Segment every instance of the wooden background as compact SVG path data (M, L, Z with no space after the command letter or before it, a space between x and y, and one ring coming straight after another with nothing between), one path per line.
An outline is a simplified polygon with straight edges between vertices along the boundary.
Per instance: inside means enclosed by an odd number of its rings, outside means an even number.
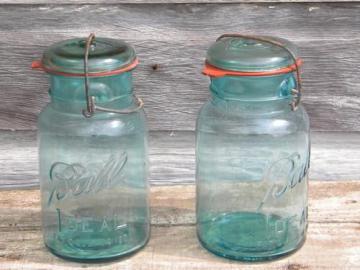
M188 270L247 269L360 269L360 239L359 235L360 211L360 2L331 0L310 1L304 0L82 0L0 0L0 270L32 269L126 269L141 270L184 269ZM208 99L208 80L201 72L206 50L217 37L226 32L273 35L289 39L299 46L301 56L305 62L303 71L304 91L303 102L311 118L312 136L312 150L310 174L309 215L310 224L306 242L303 248L291 256L265 264L245 264L217 258L202 248L196 239L195 218L195 190L193 185L195 177L194 134L195 121L199 108ZM136 93L143 98L151 132L149 141L152 220L152 235L147 247L135 255L115 262L94 265L73 263L59 259L47 252L42 242L37 162L36 125L37 114L48 101L46 75L30 69L32 60L39 59L45 48L54 42L73 37L87 37L91 31L100 36L123 39L135 45L141 64L134 74ZM34 190L22 190L33 186Z
M35 130L37 114L48 101L47 91L48 85L46 75L30 69L31 61L40 58L44 49L52 43L66 38L86 36L93 31L99 36L123 39L135 45L141 64L135 72L135 91L144 99L150 130L150 154L151 168L150 181L155 184L194 183L194 129L197 112L208 97L208 79L200 74L206 50L215 39L224 32L238 32L248 34L263 34L284 37L296 43L305 62L303 73L304 89L303 102L310 116L313 135L313 152L310 177L315 180L360 180L360 2L336 2L330 3L299 1L279 2L197 0L162 1L140 0L135 1L75 0L56 1L44 0L0 0L0 160L0 187L12 188L38 185Z

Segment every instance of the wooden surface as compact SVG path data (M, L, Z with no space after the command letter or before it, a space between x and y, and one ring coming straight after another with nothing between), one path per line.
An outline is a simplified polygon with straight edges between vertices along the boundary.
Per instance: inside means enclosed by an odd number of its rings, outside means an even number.
M149 140L149 150L150 168L149 181L154 185L171 185L185 183L194 183L195 177L195 136L194 132L151 132ZM360 180L360 133L334 133L314 132L312 135L312 146L310 176L310 180ZM8 132L2 131L0 134L0 188L8 188L6 189L34 186L38 186L37 152L36 135L34 131L24 131Z
M84 264L68 262L58 258L49 253L43 246L40 223L39 190L0 191L0 269L26 269L30 270L51 269L109 269L154 270L171 269L175 270L256 269L286 269L290 270L311 269L360 269L360 182L354 181L342 182L311 182L310 187L309 216L309 228L306 243L299 251L292 255L269 263L248 264L228 260L214 256L201 247L196 238L195 227L194 201L195 193L194 186L152 187L151 192L152 218L152 231L150 241L144 249L132 256L109 263L95 264Z
M101 36L125 39L136 47L141 63L135 74L135 90L145 101L145 106L151 130L194 130L196 116L199 109L208 97L208 79L200 74L206 50L216 37L225 32L235 32L264 34L284 37L296 42L305 61L304 70L304 103L310 115L313 131L360 131L360 82L359 78L360 66L360 3L353 3L277 3L243 4L157 4L47 5L0 5L0 47L0 92L2 99L0 103L0 129L13 130L36 129L36 116L48 100L47 95L48 85L44 74L29 69L31 61L40 57L45 48L55 41L77 36L86 36L92 31Z

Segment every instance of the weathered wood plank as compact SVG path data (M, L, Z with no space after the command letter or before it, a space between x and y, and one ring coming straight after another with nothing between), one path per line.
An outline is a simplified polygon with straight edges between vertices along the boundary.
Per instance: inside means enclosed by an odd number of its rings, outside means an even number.
M194 183L195 175L195 136L194 132L151 132L149 144L150 171L149 180L151 184L158 185L165 185L190 183ZM356 180L360 179L360 133L334 133L312 132L312 150L310 174L310 179L317 180ZM2 131L0 134L0 188L18 188L34 186L38 186L37 155L36 135L34 131Z
M141 251L133 256L110 263L96 264L83 264L67 262L52 255L44 248L41 235L40 220L39 190L17 191L0 191L0 250L0 269L83 269L84 267L98 269L147 269L151 270L172 269L283 269L359 269L360 263L360 239L358 235L360 227L360 182L356 181L349 182L311 182L310 187L309 228L306 243L301 249L290 257L264 264L246 264L239 262L235 262L215 257L201 247L196 238L194 206L195 191L194 186L152 187L151 192L152 217L152 234L149 244Z
M0 6L1 59L7 59L0 62L0 92L3 98L0 104L0 128L5 129L36 129L36 116L47 101L47 83L44 75L29 69L30 62L39 57L46 46L55 41L76 36L86 36L90 31L94 31L99 35L124 39L134 44L142 63L135 73L135 90L145 100L150 130L193 130L198 110L208 96L208 81L200 72L206 49L217 36L226 31L274 35L288 38L297 44L305 61L304 72L304 103L310 114L313 130L324 131L360 131L360 99L358 74L360 69L360 38L358 32L360 25L360 3L327 4L323 3L312 4L216 4L162 5L158 4L140 5L68 5Z
M17 232L2 232L0 242L0 269L5 270L17 270L21 269L34 270L45 270L52 269L56 270L75 269L89 269L116 270L121 269L144 270L166 270L170 269L179 270L224 270L281 269L294 269L298 270L307 269L341 269L352 270L359 269L359 224L344 224L340 223L328 224L310 224L305 245L293 255L273 262L252 264L230 261L214 256L200 246L196 238L195 225L166 227L153 226L150 241L144 249L132 256L112 262L106 263L89 264L68 262L58 258L48 252L43 245L40 229L27 228L23 231Z
M150 40L162 42L161 48L146 47L146 49L161 50L165 52L172 49L165 46L167 42L174 41L182 44L190 49L203 40L207 43L213 42L217 36L227 31L249 33L256 30L259 34L278 35L283 36L295 41L321 40L328 41L359 39L357 30L360 23L360 19L357 15L360 7L360 3L355 2L349 3L313 3L246 4L190 4L180 5L172 4L166 5L162 4L132 5L128 4L110 5L40 5L27 6L9 5L0 6L0 13L2 22L0 29L1 34L13 33L13 39L19 42L12 45L19 48L22 44L37 45L38 49L31 52L30 56L41 52L44 47L55 41L74 36L87 36L90 31L96 31L99 36L112 34L117 38L141 41L145 47ZM174 62L174 58L169 58L168 62ZM11 43L7 38L1 41ZM29 24L29 18L29 14L33 15Z
M311 181L309 191L309 219L311 223L355 223L360 222L360 181ZM170 225L195 225L195 185L175 185L173 186L151 186L152 224L161 226ZM40 193L38 189L33 189L29 190L0 190L0 207L2 222L0 219L0 232L7 226L15 226L14 223L27 228L33 227L36 228L40 227L40 219L39 215L40 207ZM22 219L20 223L15 221L10 221L16 216Z
M11 232L2 232L1 247L5 247L5 251L0 251L0 267L4 270L12 270L27 269L31 270L50 269L58 270L71 269L105 269L162 270L174 269L179 270L195 270L204 269L208 270L229 269L303 269L359 269L359 239L358 234L359 224L317 224L310 225L306 243L300 250L290 257L268 263L249 264L231 261L216 257L202 248L196 238L195 226L153 227L150 241L144 249L132 256L109 263L89 264L67 262L56 257L49 253L43 245L40 231L31 229L17 233Z

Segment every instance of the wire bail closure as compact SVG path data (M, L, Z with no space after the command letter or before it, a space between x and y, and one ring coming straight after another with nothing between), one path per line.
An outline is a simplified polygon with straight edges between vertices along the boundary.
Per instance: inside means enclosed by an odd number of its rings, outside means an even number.
M297 79L296 88L291 90L291 94L294 96L293 101L289 104L291 107L292 111L296 111L301 101L302 91L302 89L301 74L299 65L295 55L292 51L283 44L281 42L268 38L249 35L237 34L224 34L219 37L215 40L218 41L222 39L222 38L229 37L236 37L250 39L257 41L269 43L282 48L286 50L288 52L292 59L294 63L296 74Z
M87 118L91 118L95 113L97 111L114 113L121 114L128 114L136 112L143 108L144 104L144 102L138 97L134 96L136 99L137 106L133 109L129 109L119 110L108 108L102 107L95 104L95 96L90 96L89 93L89 76L88 61L89 53L91 46L95 39L95 34L91 33L87 39L86 42L84 60L84 79L85 89L86 105L86 109L82 109L82 114Z

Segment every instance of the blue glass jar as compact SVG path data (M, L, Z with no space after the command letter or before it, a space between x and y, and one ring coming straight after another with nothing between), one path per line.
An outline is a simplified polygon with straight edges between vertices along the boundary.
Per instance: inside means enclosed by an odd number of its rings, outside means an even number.
M39 164L42 210L42 220L45 245L55 254L68 259L84 261L95 260L104 260L126 255L143 247L149 239L150 224L147 175L147 128L141 101L134 97L132 89L132 71L138 62L134 49L123 41L104 38L96 38L92 35L87 39L80 38L62 41L53 45L46 50L41 61L32 65L44 70L50 74L50 93L51 101L42 111L38 120Z
M208 50L204 72L211 78L210 90L211 98L202 108L198 116L196 144L197 230L198 238L204 247L215 254L232 259L248 261L269 260L292 252L300 247L304 242L307 228L307 205L308 183L307 176L310 154L309 123L308 115L300 103L301 91L299 67L302 61L297 57L293 44L283 39L268 37L257 37L237 35L223 35Z

